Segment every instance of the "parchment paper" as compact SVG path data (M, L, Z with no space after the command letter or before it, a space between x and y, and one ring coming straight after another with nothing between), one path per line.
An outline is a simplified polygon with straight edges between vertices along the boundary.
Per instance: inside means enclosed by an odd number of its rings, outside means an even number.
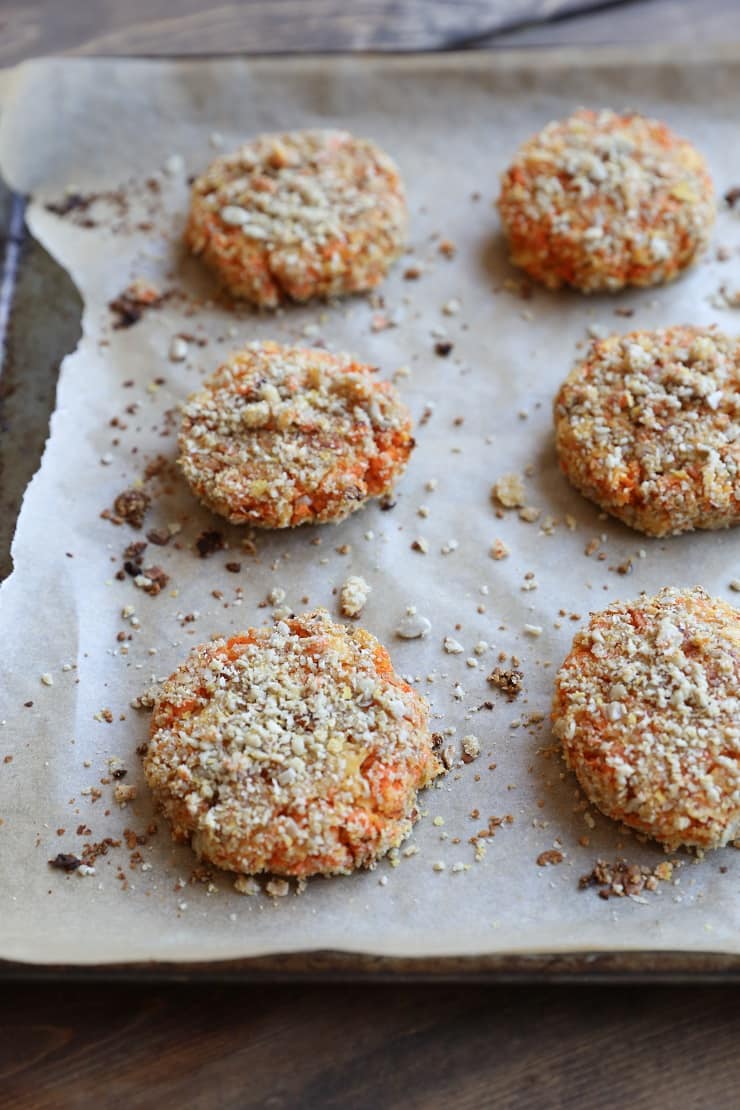
M720 286L739 287L740 220L723 209L711 251L693 271L670 288L593 299L536 290L528 301L516 294L492 203L499 175L517 144L546 121L582 104L628 106L662 117L706 151L720 195L740 181L736 138L740 106L740 56L729 50L701 59L562 54L464 55L441 58L161 62L51 61L29 64L5 76L0 149L1 169L13 188L33 195L28 226L75 280L85 300L84 340L64 364L44 462L26 494L13 548L15 570L1 593L2 665L0 745L0 956L29 961L213 960L298 950L332 949L402 956L624 949L740 950L739 856L730 848L697 861L686 854L675 878L641 901L600 898L576 885L598 856L657 865L665 856L587 808L555 753L547 720L553 675L588 610L668 584L702 584L723 598L740 569L737 531L652 541L606 519L568 487L555 465L550 399L591 329L618 330L684 321L736 328L737 313L716 301ZM140 847L114 846L85 877L49 869L47 859L131 829L142 835L153 818L136 748L147 738L147 714L129 706L143 688L171 671L196 641L270 619L261 602L278 586L294 610L321 603L337 614L336 590L350 573L362 574L374 588L362 619L432 702L436 727L479 737L483 755L453 771L422 799L425 815L411 837L419 853L348 878L311 881L303 894L276 899L238 895L228 874L190 883L195 860L189 849L172 847L164 820ZM180 522L180 546L149 547L143 562L162 566L172 580L157 598L115 578L125 545L145 535L99 517L157 454L174 457L175 434L162 435L166 417L230 349L249 339L270 337L351 349L397 380L419 423L417 449L390 512L374 504L339 526L256 537L256 556L242 548L243 530L224 528L167 474L147 486L157 493L144 530ZM413 249L381 289L384 305L364 298L261 315L214 301L215 285L180 248L189 174L255 131L313 125L342 126L376 139L399 160L409 189ZM108 303L138 276L176 294L129 329L112 330ZM105 202L86 210L97 226L83 227L46 209L70 188L86 194L131 182L126 213ZM493 481L510 471L526 473L527 503L541 510L539 522L497 517L488 493ZM526 691L512 703L485 682L499 651L520 656ZM139 797L123 810L114 803L107 759L119 756ZM393 632L409 604L433 623L428 639L402 642ZM222 530L230 548L203 560L192 550L196 536L209 527ZM469 839L493 817L509 815L477 863ZM182 332L208 340L190 343L184 363L167 358L172 336ZM536 857L556 846L566 857L558 866L538 867ZM435 233L456 243L453 261L440 255ZM488 553L497 537L512 550L501 562ZM443 652L445 635L460 641L462 654ZM584 549L599 536L604 561ZM410 549L418 536L429 542L427 555ZM434 350L446 337L454 346L446 358ZM455 298L461 310L449 316L441 308ZM492 646L479 658L472 649L482 639ZM402 276L413 265L424 271L416 281ZM139 629L120 613L133 605ZM613 569L631 558L631 577Z

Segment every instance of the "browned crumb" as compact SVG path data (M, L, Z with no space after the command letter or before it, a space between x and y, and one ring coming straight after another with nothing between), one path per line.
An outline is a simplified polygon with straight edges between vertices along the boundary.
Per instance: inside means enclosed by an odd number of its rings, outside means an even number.
M54 868L69 872L73 871L80 867L83 861L75 855L67 853L60 853L48 861L49 865Z
M188 881L191 885L198 883L206 884L212 881L214 876L213 870L201 864L197 864L191 871Z
M64 217L73 212L86 212L89 208L98 198L95 194L83 194L76 192L71 192L66 194L61 201L46 203L44 207L48 211L58 216Z
M197 537L195 545L201 558L205 558L218 551L223 549L225 541L222 532L215 530L205 530Z
M116 330L130 327L139 321L145 311L162 303L162 295L156 287L142 279L138 279L130 285L117 297L109 303L109 308L115 319L113 326Z
M142 541L138 541L127 545L123 552L123 573L119 572L118 578L124 579L126 573L135 578L141 571L144 553L147 547L146 543Z
M488 682L500 689L506 694L509 699L516 698L521 691L523 680L523 672L519 670L496 667L488 676Z
M125 522L137 529L141 527L146 513L151 503L151 498L143 490L133 489L128 489L117 495L112 509L105 509L100 513L101 517L116 525L120 525Z
M147 541L159 546L166 546L169 542L171 538L171 534L168 529L163 528L151 529L146 533Z
M127 489L117 496L114 502L114 512L133 527L139 529L142 525L144 517L151 503L151 497L141 489Z
M546 850L539 854L536 860L537 865L542 867L560 864L563 861L564 857L563 853L557 850Z
M467 735L461 740L462 752L462 759L463 763L468 764L478 758L481 753L481 748L480 743L477 737L473 735Z
M102 856L107 855L109 849L120 847L122 841L111 837L107 837L100 841L93 843L87 843L83 846L82 853L82 863L86 866L94 866L96 860Z
M169 577L161 567L157 566L153 566L144 570L137 574L134 580L134 584L145 592L152 596L158 595L161 591L169 582Z
M675 867L680 865L665 860L653 868L644 865L630 864L625 859L617 859L613 864L599 858L589 873L582 875L579 881L579 889L585 889L592 886L599 886L599 898L622 897L642 894L646 890L651 892L656 890L659 882L667 882L672 878Z

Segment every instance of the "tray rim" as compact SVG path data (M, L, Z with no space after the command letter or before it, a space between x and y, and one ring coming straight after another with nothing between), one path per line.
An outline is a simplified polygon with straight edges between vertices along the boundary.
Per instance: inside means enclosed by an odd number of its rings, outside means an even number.
M740 983L740 954L680 951L594 951L542 954L499 954L487 956L435 957L386 957L328 950L318 950L248 958L188 962L159 960L87 965L59 963L50 964L0 960L0 982L22 981L123 982L265 982L416 982L569 983L573 984L706 983Z

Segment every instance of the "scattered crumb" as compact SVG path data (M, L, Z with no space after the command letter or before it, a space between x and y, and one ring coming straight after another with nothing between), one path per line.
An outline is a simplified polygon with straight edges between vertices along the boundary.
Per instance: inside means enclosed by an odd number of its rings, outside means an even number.
M208 557L212 554L223 549L225 541L221 532L217 530L204 530L197 538L195 544L197 550L200 557L204 558Z
M114 788L114 797L116 802L123 808L136 798L138 791L136 786L132 784L128 785L119 782Z
M563 853L557 850L546 850L539 854L536 860L537 865L542 867L556 865L562 862L564 858Z
M643 891L656 891L659 882L666 882L672 880L674 869L681 864L664 861L652 869L644 865L630 864L624 859L618 859L612 864L599 858L591 871L579 879L579 889L585 889L592 886L600 887L598 893L600 898L620 897L641 895Z
M461 742L463 754L462 759L464 763L470 763L479 757L481 753L481 746L478 738L474 735L470 734L463 737Z
M518 696L522 689L523 677L522 671L514 669L503 669L497 666L487 677L488 682L504 692L510 700Z
M520 475L513 473L507 473L500 477L494 484L492 488L492 498L505 508L518 508L525 505L525 493L523 481Z
M350 618L356 618L360 616L371 592L371 587L362 576L350 576L345 581L340 590L340 611L343 616Z
M414 612L408 613L401 619L396 629L396 635L402 639L412 639L423 638L427 636L431 630L431 622L426 618Z

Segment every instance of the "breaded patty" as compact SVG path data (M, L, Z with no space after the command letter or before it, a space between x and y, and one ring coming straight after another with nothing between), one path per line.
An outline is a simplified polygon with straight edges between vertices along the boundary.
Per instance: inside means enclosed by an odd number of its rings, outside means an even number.
M308 130L259 136L228 155L217 159L194 183L185 239L189 247L213 269L232 295L271 308L286 300L305 301L314 297L328 297L368 290L377 286L406 243L407 211L403 184L394 162L372 142L337 130Z
M352 356L267 343L252 344L229 358L184 405L179 443L180 466L195 493L210 509L232 521L270 529L341 520L372 498L388 493L404 469L414 444L410 415L392 384L376 379L372 367L353 361Z
M724 601L712 598L702 589L664 588L657 596L616 604L592 616L588 628L576 635L571 651L557 675L553 708L554 733L561 742L566 763L574 771L588 799L604 813L674 849L682 845L709 848L721 847L740 835L740 613Z
M369 632L333 623L325 611L318 611L198 647L163 685L154 707L145 771L156 800L171 823L174 838L189 841L198 855L218 867L247 874L265 872L296 877L346 873L372 864L407 836L415 819L417 792L441 773L442 767L434 753L427 702L395 674L388 653Z
M740 342L710 328L675 327L657 331L637 331L624 336L616 335L594 342L586 358L572 371L558 393L554 407L556 445L562 469L579 491L625 523L649 535L662 536L697 529L719 529L740 523Z
M649 286L669 281L692 263L707 241L715 213L712 182L703 158L689 142L673 134L665 124L636 114L581 110L564 120L552 122L522 146L504 174L498 204L513 263L550 288L573 286L585 292L615 291L627 286Z

